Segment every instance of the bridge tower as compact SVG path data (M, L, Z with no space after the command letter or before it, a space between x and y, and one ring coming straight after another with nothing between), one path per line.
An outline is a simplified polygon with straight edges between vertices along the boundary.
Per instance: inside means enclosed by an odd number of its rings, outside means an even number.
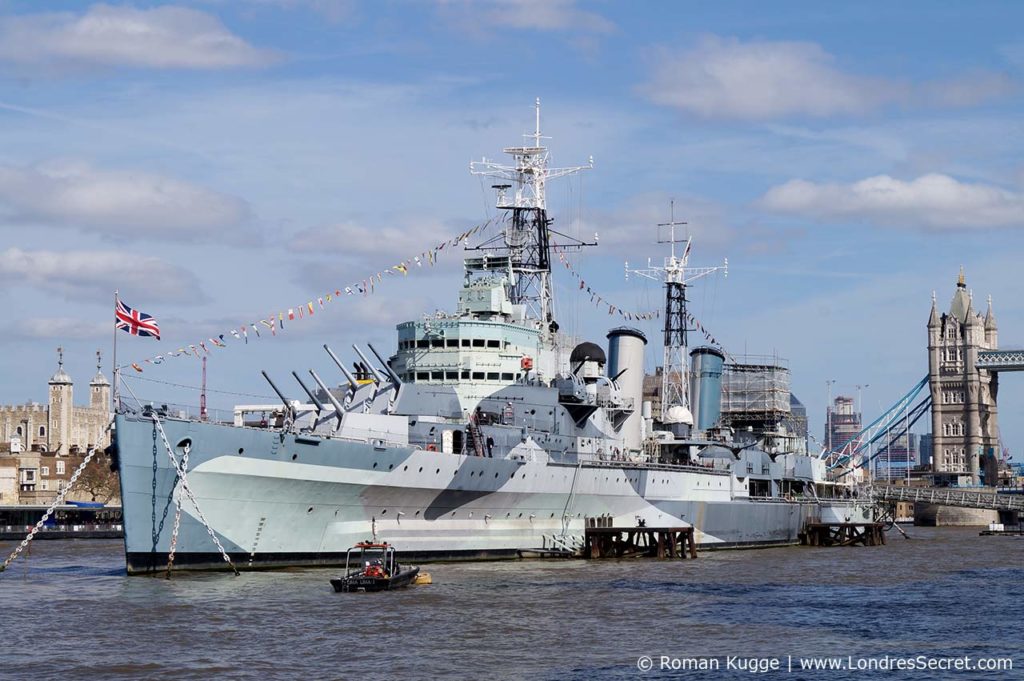
M967 288L962 268L948 313L939 314L934 292L928 325L929 381L932 399L933 471L948 481L957 482L961 476L969 476L971 484L979 485L981 469L985 466L987 483L991 484L996 473L999 450L997 410L998 373L977 367L979 352L997 349L997 328L990 297L987 313L984 317L973 309L973 297Z

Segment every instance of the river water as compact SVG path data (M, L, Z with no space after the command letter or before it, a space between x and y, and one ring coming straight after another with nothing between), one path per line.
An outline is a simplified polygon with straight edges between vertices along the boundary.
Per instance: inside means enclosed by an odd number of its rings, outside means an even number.
M599 679L672 678L731 679L747 678L832 679L899 678L1024 679L1021 627L1024 622L1024 538L978 536L977 528L909 528L910 541L890 531L886 546L847 548L785 548L701 553L696 561L529 561L427 565L435 583L381 594L334 594L328 582L336 569L307 569L246 573L175 573L172 579L125 576L119 540L34 541L30 555L0 575L0 677L15 679L279 679ZM910 658L919 664L950 665L956 656L1011 659L1014 669L998 671L876 671L882 658ZM801 672L800 659L826 655L854 669ZM640 656L650 656L654 670L638 669ZM15 544L0 542L4 557ZM740 666L770 669L764 674ZM693 666L718 665L702 672Z

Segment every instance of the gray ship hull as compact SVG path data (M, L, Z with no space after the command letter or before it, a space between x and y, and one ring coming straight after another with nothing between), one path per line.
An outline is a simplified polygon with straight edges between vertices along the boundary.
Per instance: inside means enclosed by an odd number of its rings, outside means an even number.
M341 564L349 547L376 534L399 548L403 560L509 559L538 549L561 550L581 543L586 517L610 516L615 526L693 526L701 549L795 544L807 521L865 522L869 509L851 500L750 499L741 481L731 473L694 467L602 462L567 464L548 461L481 457L245 427L162 419L161 424L178 460L189 445L187 480L208 523L237 566L242 569ZM207 570L227 567L189 499L185 498L154 421L147 417L118 415L117 436L124 516L127 572L142 573L163 569L168 562L176 503L181 503L182 515L174 566Z

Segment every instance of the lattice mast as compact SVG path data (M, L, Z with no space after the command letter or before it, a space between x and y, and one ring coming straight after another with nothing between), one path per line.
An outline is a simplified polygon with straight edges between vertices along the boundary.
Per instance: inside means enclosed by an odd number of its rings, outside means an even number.
M692 244L692 237L688 236L684 239L676 239L676 227L685 226L686 222L674 220L674 200L670 204L670 222L657 224L659 230L668 227L669 239L658 239L658 243L667 243L670 247L670 254L661 266L653 265L650 257L646 268L630 269L629 262L625 263L626 278L633 274L665 283L664 357L663 361L661 395L661 423L670 422L670 410L674 407L682 407L687 415L692 414L689 401L688 358L688 321L686 289L691 282L721 270L726 277L728 273L728 259L720 266L695 268L687 266ZM682 255L677 257L676 244L684 244Z
M531 134L524 134L524 138L532 141L532 145L503 148L503 152L513 157L514 164L506 165L484 159L470 163L471 174L486 176L510 183L492 185L497 191L497 209L510 212L510 219L506 220L502 246L496 247L488 243L481 246L481 250L500 251L507 255L511 278L510 299L512 303L525 305L527 316L540 321L544 331L553 331L554 318L551 279L551 222L546 211L546 185L549 180L577 173L593 167L593 158L587 165L559 168L549 168L549 150L541 144L541 139L549 139L540 133L540 98L535 101L535 131ZM569 247L585 245L577 242ZM509 189L514 191L509 197Z

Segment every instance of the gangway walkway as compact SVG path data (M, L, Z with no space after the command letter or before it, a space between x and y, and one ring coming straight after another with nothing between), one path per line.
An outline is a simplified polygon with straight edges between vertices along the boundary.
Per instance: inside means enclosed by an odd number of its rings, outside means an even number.
M869 495L876 500L894 502L917 502L930 503L943 506L1024 512L1024 497L1016 495L999 494L994 491L983 491L976 489L950 488L937 488L873 485L868 488Z

